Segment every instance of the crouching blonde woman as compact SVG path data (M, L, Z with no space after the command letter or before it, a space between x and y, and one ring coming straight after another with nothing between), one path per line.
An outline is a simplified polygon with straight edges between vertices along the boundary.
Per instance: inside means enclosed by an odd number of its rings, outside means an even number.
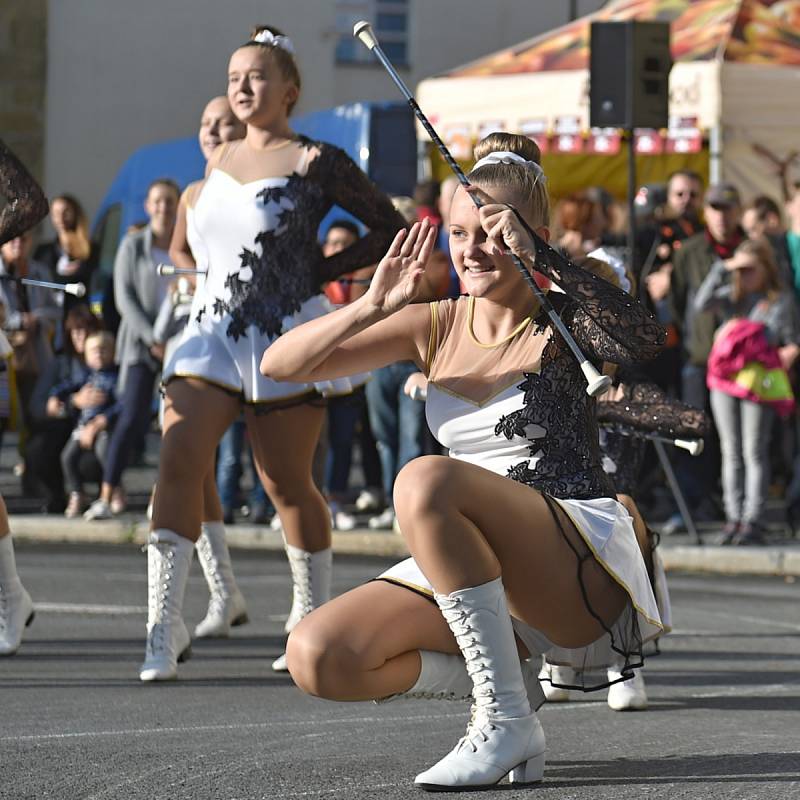
M403 360L414 360L429 379L426 412L431 429L451 455L416 458L400 472L394 491L399 524L412 557L308 615L291 633L287 653L289 668L299 687L314 695L344 702L402 695L472 696L473 712L465 734L452 751L415 779L427 790L463 790L493 785L507 777L521 785L543 778L546 739L529 697L524 660L545 653L551 662L573 666L580 689L607 685L606 666L619 662L626 677L640 664L642 643L662 631L657 609L631 520L602 469L594 404L577 363L511 262L509 250L564 291L552 300L580 345L592 360L631 364L657 354L664 332L636 301L608 283L536 246L531 230L548 239L548 197L537 148L529 139L508 134L492 134L477 145L470 181L486 203L479 211L464 188L454 194L449 229L451 255L468 296L429 305L413 304L436 233L426 222L398 233L365 294L349 306L287 332L264 352L261 372L277 380L307 381L333 378Z

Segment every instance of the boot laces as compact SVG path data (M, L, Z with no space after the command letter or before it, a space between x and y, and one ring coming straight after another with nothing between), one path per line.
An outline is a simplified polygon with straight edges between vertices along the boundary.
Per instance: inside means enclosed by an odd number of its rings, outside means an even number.
M475 701L473 705L473 713L467 728L467 735L478 717L488 719L498 707L491 679L489 675L490 665L486 663L486 653L475 635L477 631L469 624L469 615L464 608L460 597L448 598L441 600L442 613L456 639L473 686L472 695Z
M293 606L298 610L300 618L307 616L313 609L313 572L311 568L311 553L305 553L300 557L293 557L291 564L293 581Z
M203 562L204 567L207 567L206 576L210 576L214 585L211 591L211 602L213 603L216 598L224 598L227 594L225 588L224 581L221 572L219 562L215 555L210 541L207 535L201 535L198 541L198 550ZM220 609L223 603L219 603Z
M163 623L167 615L167 600L171 583L174 576L175 558L175 549L168 543L159 542L151 545L156 548L158 554L155 558L156 566L154 580L150 581L149 604L154 623Z
M5 632L8 627L8 619L9 615L8 608L8 594L0 585L0 631Z
M491 715L487 712L486 708L481 707L475 702L471 709L471 715L464 735L457 744L456 749L459 750L464 747L468 747L473 753L477 752L480 746L489 741L490 733L498 729L492 720Z

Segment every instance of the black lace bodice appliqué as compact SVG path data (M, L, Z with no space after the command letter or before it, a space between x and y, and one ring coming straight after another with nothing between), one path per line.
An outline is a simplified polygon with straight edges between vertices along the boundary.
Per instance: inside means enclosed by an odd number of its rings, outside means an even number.
M216 298L213 305L213 315L230 314L226 334L236 340L245 335L249 325L255 325L261 333L273 337L281 334L283 318L298 312L304 302L320 292L323 284L345 273L377 261L381 258L398 229L405 224L388 199L339 148L300 137L303 147L319 149L319 154L311 161L306 175L291 174L284 185L267 187L257 194L257 201L273 208L277 221L273 228L259 232L252 243L244 244L239 255L239 268L226 276L225 285L230 294L227 298ZM338 205L355 215L370 228L369 232L351 247L327 259L323 258L316 238L320 223L333 205Z
M527 373L519 388L525 393L524 408L500 420L495 433L507 436L526 436L526 430L544 429L544 436L531 438L530 457L538 456L536 463L523 462L512 467L508 476L554 497L580 499L615 496L613 486L603 469L594 399L586 394L586 382L577 362L560 334L553 332L542 356L539 373ZM603 361L633 366L654 357L665 343L665 331L646 309L632 297L606 281L573 264L536 237L536 268L564 290L563 294L549 293L551 303L587 357L598 365ZM544 325L553 326L543 311L537 320L539 332Z
M614 496L613 487L602 467L594 408L595 402L585 391L586 384L576 360L558 334L553 334L543 352L539 373L524 373L524 380L518 387L524 394L524 405L520 410L501 418L494 432L509 439L515 436L529 438L531 459L537 458L536 462L523 461L509 468L508 477L531 486L544 493L557 498L585 499ZM539 325L547 320L540 317Z
M631 370L621 371L616 376L616 385L622 389L622 398L609 402L598 402L597 407L597 417L602 429L601 446L604 453L614 465L615 471L611 477L618 493L633 495L636 490L647 445L648 436L653 435L669 439L703 439L707 433L708 421L704 412L667 396L659 386L637 377Z
M42 190L27 170L0 139L0 245L18 236L31 228L48 214L48 202Z

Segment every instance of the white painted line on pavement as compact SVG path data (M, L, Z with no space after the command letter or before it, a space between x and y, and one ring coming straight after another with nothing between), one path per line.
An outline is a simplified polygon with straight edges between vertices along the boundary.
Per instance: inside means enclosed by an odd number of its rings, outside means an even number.
M718 611L702 610L700 614L721 617L739 622L743 621L770 627L778 627L800 632L800 624L784 622L770 619Z
M800 684L784 684L765 685L757 687L749 687L745 690L740 686L732 686L726 689L709 692L697 693L693 693L686 696L692 699L704 699L721 697L740 696L746 697L767 696L772 696L778 694L793 693L797 693L800 688Z
M45 613L81 614L94 615L138 615L147 613L147 607L143 606L90 604L67 603L35 602L34 607L35 611Z
M367 724L382 723L388 720L393 724L402 723L435 722L444 719L467 719L466 709L463 713L449 713L400 717L381 716L327 719L311 718L294 721L274 721L258 723L227 724L130 729L23 735L0 737L0 742L7 741L21 742L26 741L56 740L78 738L90 738L163 734L182 734L199 732L249 730L263 729L272 730L282 727L293 727L311 725L316 727L323 725Z

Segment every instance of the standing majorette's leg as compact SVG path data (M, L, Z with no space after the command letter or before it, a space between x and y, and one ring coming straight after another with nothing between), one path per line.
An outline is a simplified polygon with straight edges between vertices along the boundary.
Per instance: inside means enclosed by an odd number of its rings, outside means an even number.
M461 650L473 685L473 713L465 735L451 752L430 769L417 776L415 784L430 790L473 788L495 785L507 775L513 783L531 783L542 779L545 760L545 736L537 717L530 709L502 580L497 578L480 586L463 589L444 595L436 593L435 598Z
M249 622L245 600L235 581L230 556L225 537L225 527L222 521L204 521L201 525L201 534L196 544L198 559L203 570L211 595L206 616L195 628L194 634L195 638L228 637L232 628Z
M168 529L158 529L151 532L147 549L148 557L148 611L147 636L145 660L140 669L140 679L144 682L170 680L177 677L177 663L186 660L191 654L190 637L182 618L182 605L194 546L193 542Z
M13 543L11 535L7 533L0 537L0 656L10 656L17 652L21 642L24 628L31 623L34 617L34 608L30 596L23 586L17 573Z

